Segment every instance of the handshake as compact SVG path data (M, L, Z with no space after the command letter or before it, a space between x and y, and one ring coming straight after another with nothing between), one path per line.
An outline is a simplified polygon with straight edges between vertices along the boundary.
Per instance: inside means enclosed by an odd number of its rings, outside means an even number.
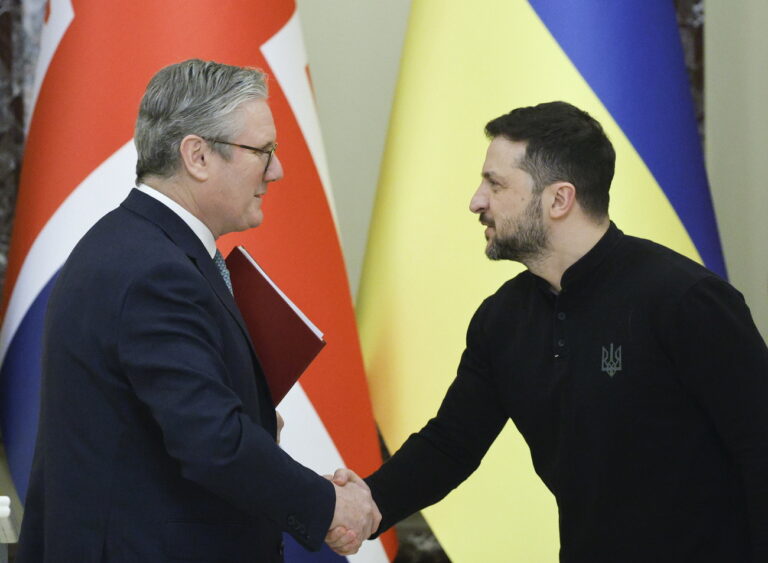
M333 483L336 495L336 502L334 514L329 531L325 540L331 549L341 555L348 555L356 553L364 540L371 536L378 528L381 521L381 515L366 483L350 469L338 469L333 476L325 476Z

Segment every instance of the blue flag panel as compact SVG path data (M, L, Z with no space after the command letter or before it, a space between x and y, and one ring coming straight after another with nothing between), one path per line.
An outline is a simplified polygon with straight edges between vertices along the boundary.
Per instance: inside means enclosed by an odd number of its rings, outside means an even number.
M529 0L530 4L621 128L648 167L678 215L707 267L723 277L726 272L704 165L673 1L623 0L619 2L592 0L569 2L558 0Z

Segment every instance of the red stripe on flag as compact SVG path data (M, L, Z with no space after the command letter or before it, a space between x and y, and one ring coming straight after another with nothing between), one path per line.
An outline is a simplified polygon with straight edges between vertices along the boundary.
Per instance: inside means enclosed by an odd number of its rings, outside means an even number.
M127 1L73 0L74 19L59 45L43 82L30 125L20 183L2 309L3 313L23 260L39 232L68 195L99 165L132 137L139 101L149 80L158 69L171 63L195 57L267 69L267 65L259 50L260 45L283 27L295 10L294 1L270 2L266 0L189 1L179 0L135 0Z

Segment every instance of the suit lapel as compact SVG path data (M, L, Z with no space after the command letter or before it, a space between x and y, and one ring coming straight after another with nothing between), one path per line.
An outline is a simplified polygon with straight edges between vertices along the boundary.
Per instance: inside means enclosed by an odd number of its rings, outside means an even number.
M187 254L210 285L217 296L236 321L248 342L253 356L257 357L249 334L244 321L236 304L216 266L202 242L182 219L168 207L151 197L134 188L120 206L142 216L156 225L178 246Z

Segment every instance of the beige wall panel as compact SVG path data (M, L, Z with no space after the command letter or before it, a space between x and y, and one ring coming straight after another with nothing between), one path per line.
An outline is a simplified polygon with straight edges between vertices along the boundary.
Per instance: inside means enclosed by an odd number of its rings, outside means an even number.
M708 0L705 5L705 84L706 160L730 281L744 294L763 337L768 338L768 188L768 42L768 3L764 0Z
M353 296L357 292L373 202L378 181L380 163L386 135L411 0L388 0L384 2L368 0L298 0L298 5L332 183L342 244Z

